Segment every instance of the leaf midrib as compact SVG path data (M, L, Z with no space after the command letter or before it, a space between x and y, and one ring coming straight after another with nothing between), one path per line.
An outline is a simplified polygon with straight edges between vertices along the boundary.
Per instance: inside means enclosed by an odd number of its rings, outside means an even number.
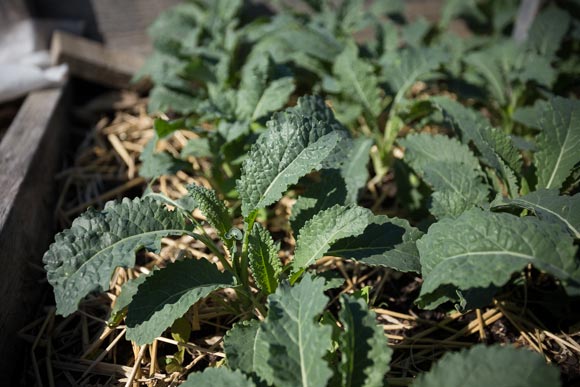
M562 221L574 234L576 239L580 238L580 231L579 231L571 224L570 224L568 220L561 215L554 211L539 204L524 200L521 198L517 199L512 200L517 203L520 202L523 206L528 207L526 206L536 207L541 209L553 215Z
M326 138L337 137L332 132L321 137L313 143L308 145L301 150L286 167L280 171L278 171L276 176L271 182L261 196L256 206L258 208L268 204L263 203L264 199L268 196L271 190L276 186L278 182L282 177L286 177L286 171L295 164L300 156L311 147L317 144L322 140ZM329 149L328 153L331 151Z
M186 230L180 229L165 229L161 230L150 231L138 234L123 238L116 242L98 251L90 257L81 265L75 270L73 274L66 278L71 278L77 274L84 267L94 260L99 256L106 252L111 250L115 247L125 243L129 243L133 239L138 239L151 235L160 234L174 235L179 233L186 234L196 237L197 235Z
M189 287L181 291L174 293L170 295L165 299L159 302L154 305L150 304L139 307L135 307L131 308L132 311L139 310L153 309L153 312L149 313L145 319L142 319L144 323L148 322L152 316L158 313L162 313L165 308L170 300L178 298L176 299L178 300L171 305L177 304L181 297L185 294L194 290L202 290L208 287L221 286L227 286L233 284L220 282L218 283L205 283L202 285L198 285ZM156 308L160 305L164 306L159 310L151 308L150 309L150 305Z

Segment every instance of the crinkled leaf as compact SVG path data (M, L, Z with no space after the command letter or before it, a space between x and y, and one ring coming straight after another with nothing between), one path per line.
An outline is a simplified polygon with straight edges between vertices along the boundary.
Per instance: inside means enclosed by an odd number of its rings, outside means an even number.
M340 335L339 341L341 354L341 360L339 370L342 380L342 386L349 387L359 386L364 387L383 386L383 378L389 367L392 351L388 346L383 330L376 322L375 313L369 310L366 301L342 294L341 299L341 309L339 313L339 318L343 325L343 330Z
M487 163L491 166L497 169L497 157L499 156L516 172L521 169L521 157L513 145L508 135L503 131L492 127L490 122L480 113L446 97L434 97L430 99L438 106L442 108L452 123L455 130L459 132L461 138L463 143L468 144L471 140L481 153Z
M537 169L538 183L538 188L560 188L572 170L580 161L580 154L578 150L580 146L580 101L555 97L544 106L540 120L541 133L537 137L537 151L535 155L535 164Z
M510 192L514 195L518 192L517 180L514 173L521 171L521 156L514 146L510 137L502 130L491 127L490 122L480 113L446 97L434 97L430 100L443 110L446 116L451 122L454 129L459 134L461 139L464 144L468 144L472 141L477 148L481 153L483 161L488 165L495 169L504 180Z
M406 220L395 218L389 218L385 216L374 216L370 224L361 235L342 239L332 245L328 252L329 255L342 257L348 259L353 259L368 265L389 267L399 271L420 273L421 269L419 259L419 254L416 247L416 242L424 233L409 225Z
M533 387L555 387L560 386L559 373L557 368L546 363L543 357L524 348L518 349L511 346L502 346L498 345L487 347L483 345L477 345L472 348L444 355L428 372L421 374L411 386L416 387L461 387L465 386L478 387L487 387L491 386L502 387L522 386Z
M456 216L469 209L487 202L488 188L481 180L482 175L478 160L467 146L454 139L441 135L417 134L408 136L398 142L406 148L405 159L424 179L433 189L431 212L437 217Z
M495 208L513 207L513 206L527 209L534 212L539 218L546 221L563 225L576 239L580 239L580 193L573 196L561 196L557 189L542 189L521 197L512 199L502 199L498 200L493 203Z
M205 187L192 184L187 187L190 195L196 202L198 207L210 225L218 231L219 236L223 239L233 226L231 217L223 201L218 198L217 194L214 190L205 188Z
M515 173L519 173L522 169L522 165L521 154L514 145L512 139L501 129L489 127L481 131L482 140L488 147L485 159L489 165L495 169L508 185L509 191L515 196L518 192L517 181L515 177Z
M139 158L142 163L139 169L139 175L146 178L150 179L165 175L171 175L181 170L187 170L191 169L191 165L188 163L174 157L170 154L163 151L159 152L155 152L155 148L157 141L155 137L146 145Z
M547 8L537 15L528 33L526 44L534 49L541 55L551 59L560 47L562 40L570 25L571 19L569 14L555 6L547 7Z
M467 212L455 219L446 218L434 224L429 228L428 233L417 242L424 279L418 303L421 307L430 308L438 304L440 292L445 288L451 287L461 291L477 288L487 288L491 285L502 286L508 282L513 274L521 270L530 264L553 275L566 283L577 285L580 281L580 272L574 256L576 251L572 237L559 226L544 222L534 217L517 217L509 214L488 212L474 209Z
M216 266L205 259L187 259L169 264L166 268L157 271L147 278L144 283L140 286L129 307L126 320L127 328L127 338L141 345L150 343L157 337L178 318L184 315L191 306L215 290L234 285L234 278L229 272L220 272Z
M488 202L489 188L482 180L479 172L472 169L465 164L449 162L434 162L433 164L424 166L424 171L423 178L434 190L432 197L430 212L438 218L449 216L457 216L469 209L478 206L482 206Z
M313 279L308 274L296 286L290 286L286 283L281 284L274 294L268 296L268 315L265 321L261 324L258 334L257 341L255 357L263 360L259 363L255 363L257 374L263 378L270 384L282 387L311 386L325 386L332 373L324 358L327 352L331 347L331 328L320 324L315 318L322 314L328 299L323 293L324 280L320 278Z
M556 79L557 74L553 66L552 66L549 58L540 55L532 52L527 52L523 58L524 61L528 63L528 65L522 65L522 68L516 73L512 75L513 78L518 80L522 83L532 82L549 87L553 84Z
M370 155L370 149L373 143L371 139L362 137L351 141L351 145L341 168L341 175L343 176L347 191L346 203L357 203L359 191L365 186L369 176L369 174L367 167Z
M469 148L455 139L442 135L434 135L424 133L420 134L412 134L403 139L399 140L400 144L405 147L405 160L418 172L423 172L426 167L436 162L444 162L464 164L474 170L480 170L479 162Z
M525 106L517 108L514 113L512 118L517 122L522 124L531 128L539 128L541 117L543 112L547 105L547 101L543 100L537 100L533 106Z
M412 47L403 50L390 52L386 53L381 59L381 63L383 67L383 78L388 83L390 88L393 93L398 95L398 100L400 100L413 84L418 81L429 77L446 59L446 55L444 51L439 48L430 48L422 47L420 48Z
M498 58L500 55L498 52L499 48L494 47L491 49L475 51L471 53L465 58L465 62L473 68L482 77L481 86L485 87L493 98L501 105L505 105L507 101L505 86L508 81L506 80L505 73Z
M237 370L231 370L224 367L216 368L211 368L207 367L203 372L197 372L190 374L185 382L180 385L183 387L210 387L225 386L248 387L256 387L256 385L248 376Z
M249 237L249 247L248 254L250 267L254 278L259 289L263 291L267 294L273 293L276 289L278 285L279 279L282 269L280 261L278 257L278 248L275 246L269 231L256 222Z
M331 155L323 162L323 169L338 169L342 178L340 183L336 181L337 184L346 185L347 195L346 202L340 204L348 204L357 202L360 189L363 188L367 181L369 176L367 166L370 155L370 149L373 143L372 139L364 137L354 139L347 137L341 140ZM325 181L325 175L320 178ZM323 181L325 185L328 183Z
M320 182L308 182L306 191L298 198L292 207L292 213L290 218L292 229L296 239L299 235L300 231L306 222L318 213L335 205L341 205L354 204L354 202L347 202L347 196L346 185L339 169L325 169L320 172Z
M292 77L284 77L270 82L263 92L258 101L251 116L252 120L256 120L270 113L278 110L285 106L289 98L294 91L295 87L294 81Z
M242 201L242 213L244 218L253 211L273 203L279 199L288 186L297 182L299 178L316 169L320 168L321 163L330 153L344 134L342 131L334 131L332 114L322 99L313 97L304 97L299 102L298 106L277 114L268 123L268 130L260 136L249 152L249 157L243 162L241 178L236 182ZM322 120L318 117L330 117L330 120ZM313 115L308 113L318 111Z
M168 211L165 205L149 198L131 200L125 198L121 203L110 202L106 204L104 210L100 212L90 209L74 221L71 227L56 235L54 243L50 246L43 259L49 283L53 286L57 305L57 312L65 317L77 309L78 302L92 291L102 291L108 289L111 277L116 267L132 267L135 262L135 253L142 248L155 252L159 251L161 238L171 235L181 235L187 233L189 228L182 214L177 211Z
M171 111L183 114L187 114L191 113L196 109L196 105L200 103L200 100L196 97L184 92L167 87L168 86L158 85L153 88L149 96L148 109L150 113L164 112Z
M286 77L279 79L269 81L270 63L269 56L265 55L254 56L254 54L241 69L241 81L239 90L237 94L236 118L241 119L248 119L255 120L281 108L284 107L295 87L294 82L292 77Z
M260 324L257 320L239 322L228 330L224 338L224 351L226 355L227 362L229 367L235 370L239 370L247 374L251 374L255 372L255 367L256 361L254 357L255 353L255 348L257 335Z
M473 141L475 145L479 147L481 134L480 131L485 128L492 126L488 119L479 112L473 109L467 107L456 101L444 96L436 96L428 99L445 113L445 116L463 143L467 144L471 141Z
M329 249L332 244L340 239L361 234L369 224L372 218L372 212L368 209L356 206L344 206L336 205L317 214L305 224L301 231L296 244L295 256L292 264L294 273L298 273L303 269L311 265L318 259L322 257Z
M341 85L341 89L349 96L352 96L353 102L360 104L371 117L376 119L382 111L382 102L381 93L373 66L370 63L359 57L358 49L354 42L347 44L342 53L336 59L333 66L333 71Z

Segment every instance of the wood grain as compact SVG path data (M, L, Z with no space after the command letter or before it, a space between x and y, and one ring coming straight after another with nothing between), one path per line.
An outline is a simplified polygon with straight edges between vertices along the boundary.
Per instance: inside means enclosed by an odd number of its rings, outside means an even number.
M132 87L130 80L136 72L140 69L144 62L144 58L138 54L121 50L112 49L91 40L60 31L53 33L51 48L52 63L56 64L67 63L71 75L107 86L115 88L128 88Z
M17 385L16 381L29 355L23 342L19 341L17 331L28 323L40 306L40 297L44 287L39 284L46 276L40 269L42 256L54 236L55 174L59 166L64 145L63 136L67 132L64 117L66 101L64 87L30 93L0 144L0 297L2 301L0 309L0 386Z

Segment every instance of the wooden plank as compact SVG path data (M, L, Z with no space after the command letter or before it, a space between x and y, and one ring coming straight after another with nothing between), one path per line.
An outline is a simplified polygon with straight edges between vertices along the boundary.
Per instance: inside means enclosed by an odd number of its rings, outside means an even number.
M101 44L84 38L63 32L58 31L53 34L51 49L52 60L54 64L68 63L70 73L74 76L114 88L132 88L130 81L133 75L140 69L144 62L144 58L136 53L108 48Z
M40 296L48 290L39 283L45 278L45 273L40 270L42 255L54 237L54 208L56 197L54 176L60 166L60 162L66 129L64 118L66 101L65 87L33 92L28 96L0 144L0 297L2 304L0 311L0 386L15 385L29 356L25 344L18 339L17 333L41 307Z

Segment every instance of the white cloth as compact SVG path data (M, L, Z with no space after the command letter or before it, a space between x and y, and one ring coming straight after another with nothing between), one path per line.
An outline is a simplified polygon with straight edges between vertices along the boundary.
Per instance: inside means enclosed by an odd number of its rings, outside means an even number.
M2 29L0 33L0 103L8 101L24 96L34 90L57 85L63 83L67 75L67 65L51 66L50 56L46 46L47 36L39 36L39 31L44 28L39 28L39 23L31 20L24 20Z

